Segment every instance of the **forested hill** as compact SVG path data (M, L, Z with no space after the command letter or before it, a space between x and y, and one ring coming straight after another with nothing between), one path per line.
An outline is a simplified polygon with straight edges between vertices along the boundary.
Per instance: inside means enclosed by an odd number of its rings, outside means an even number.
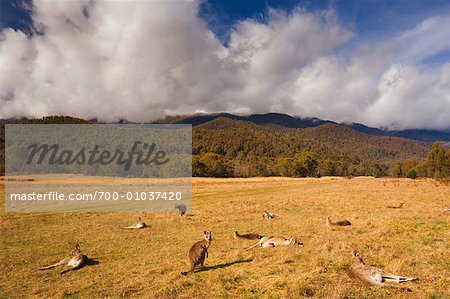
M338 124L331 121L314 118L307 118L293 117L285 114L275 113L245 115L235 115L228 113L217 113L215 114L202 114L175 116L169 116L157 122L166 123L186 123L195 126L205 123L218 118L226 118L236 120L246 121L261 125L273 124L288 128L301 128L316 127L325 124ZM418 141L433 142L437 141L446 142L450 142L450 130L445 131L431 130L422 130L418 129L412 130L392 130L373 128L360 124L356 123L346 124L339 124L359 132L377 136L381 136L402 137Z
M198 154L204 151L225 155L233 159L240 152L247 154L255 154L268 157L291 157L304 150L310 150L322 155L338 155L357 158L365 161L389 164L404 160L424 160L431 145L425 142L414 141L402 138L378 136L373 136L355 131L349 128L340 125L328 123L316 127L306 128L288 128L275 125L257 125L251 122L222 118L218 118L194 127L193 154Z

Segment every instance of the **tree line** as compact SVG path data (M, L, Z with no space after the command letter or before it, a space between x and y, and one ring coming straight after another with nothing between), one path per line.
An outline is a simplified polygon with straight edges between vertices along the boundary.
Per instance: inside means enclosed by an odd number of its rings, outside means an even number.
M414 178L423 177L446 178L450 177L450 152L437 142L432 145L427 154L423 154L425 148L430 146L402 139L378 139L372 136L366 140L364 134L353 134L351 130L342 130L333 126L318 127L308 131L292 130L275 126L261 126L240 121L216 120L193 128L192 153L192 175L200 177L245 177L268 176L305 177L338 176L352 177L357 176L368 176L381 177L385 176ZM87 121L71 117L54 116L41 119L18 120L14 123L72 123L93 123L97 121ZM0 173L4 174L4 121L0 127Z

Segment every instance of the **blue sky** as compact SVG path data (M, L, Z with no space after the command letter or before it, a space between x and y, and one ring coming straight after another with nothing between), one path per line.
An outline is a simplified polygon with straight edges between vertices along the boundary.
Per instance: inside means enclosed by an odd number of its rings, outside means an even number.
M80 0L62 1L0 0L0 118L19 116L39 117L50 114L66 114L109 121L125 118L136 121L146 121L167 115L203 112L261 113L282 112L297 116L322 118L342 122L358 122L373 126L397 129L413 128L450 129L450 10L450 0L320 0L312 1L287 0L131 1L102 1Z
M449 13L450 9L450 1L446 0L328 0L283 0L279 1L273 0L250 0L246 1L240 0L208 0L201 5L200 15L205 20L212 31L226 44L231 30L235 24L244 19L253 19L264 22L267 17L267 7L291 12L295 8L301 8L309 11L334 10L341 22L356 34L355 42L361 41L376 42L390 37L418 24L423 20L431 16ZM424 62L434 66L446 61L450 61L450 51L435 56Z

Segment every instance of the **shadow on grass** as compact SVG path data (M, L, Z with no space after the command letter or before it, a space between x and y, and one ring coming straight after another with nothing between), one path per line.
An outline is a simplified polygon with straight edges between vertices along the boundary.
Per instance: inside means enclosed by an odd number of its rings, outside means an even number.
M253 261L253 259L248 259L244 260L239 260L231 262L220 264L217 265L204 267L193 272L195 273L207 271L219 269L225 268L236 264L247 263Z

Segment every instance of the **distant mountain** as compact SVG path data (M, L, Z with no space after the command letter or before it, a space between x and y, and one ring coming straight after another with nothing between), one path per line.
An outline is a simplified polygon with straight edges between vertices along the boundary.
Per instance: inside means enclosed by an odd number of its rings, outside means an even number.
M236 115L228 113L216 113L214 114L201 114L181 116L171 117L166 117L165 119L157 121L157 123L181 123L192 124L193 126L197 126L221 117L236 120L246 121L261 125L277 125L288 128L307 128L320 126L326 124L337 124L336 122L314 118L307 118L293 117L285 114L277 113L255 114L245 116L241 115ZM450 142L450 131L426 130L417 129L413 130L388 130L369 127L365 125L357 123L347 124L339 124L359 132L371 135L379 136L400 137L419 141L432 142L437 141Z
M226 113L216 113L214 114L201 114L171 117L166 117L165 119L157 121L159 123L180 123L191 124L195 126L202 124L221 117L237 120L246 121L261 125L269 124L273 124L289 128L302 128L313 127L333 122L316 118L305 118L293 117L285 114L277 113L255 114L245 116Z
M429 130L412 129L408 130L389 130L383 129L373 128L360 124L353 124L344 124L344 125L357 131L372 135L380 136L384 136L401 137L420 141L431 142L439 141L444 142L450 142L450 132L447 131Z

